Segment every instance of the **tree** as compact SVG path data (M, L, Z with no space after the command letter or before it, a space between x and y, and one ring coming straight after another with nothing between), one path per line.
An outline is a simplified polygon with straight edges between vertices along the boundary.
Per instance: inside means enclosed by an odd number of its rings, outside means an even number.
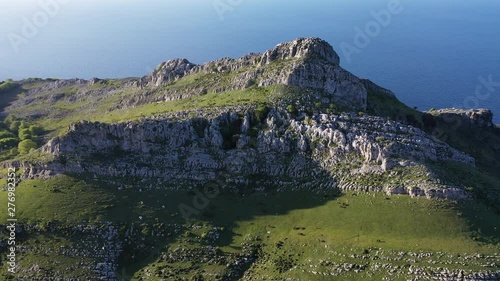
M0 149L12 148L15 147L18 142L18 140L17 138L7 137L8 138L4 138L0 139Z
M36 149L37 147L37 143L29 139L27 139L20 142L19 141L18 148L19 152L21 155L29 153L31 149Z
M20 127L21 123L20 121L12 121L10 124L9 129L11 132L18 133L19 125Z
M22 128L20 127L18 136L20 140L32 139L32 135L31 134L29 128Z
M4 130L0 130L0 139L7 138L15 138L16 136L12 133L8 131Z
M18 129L21 130L21 129L25 129L29 128L29 124L27 122L23 121L21 121L19 126Z

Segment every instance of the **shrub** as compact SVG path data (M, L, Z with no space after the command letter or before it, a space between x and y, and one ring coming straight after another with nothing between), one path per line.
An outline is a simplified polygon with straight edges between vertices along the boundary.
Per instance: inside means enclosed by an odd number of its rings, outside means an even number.
M383 136L380 136L376 137L376 139L377 142L381 142L385 141L385 138Z
M0 148L4 149L11 148L15 147L17 144L19 140L16 138L11 137L7 137L7 138L0 139Z
M255 116L256 118L259 122L263 122L267 116L270 110L267 106L261 105L259 105L255 110Z
M287 109L287 111L291 114L296 114L297 112L296 108L292 105L288 105L286 109Z
M32 135L31 134L29 128L22 128L20 127L18 136L20 140L32 139Z
M12 121L10 124L9 129L12 133L13 132L17 134L19 129L19 127L21 124L21 122L19 121Z
M8 80L4 82L0 83L0 93L5 92L6 92L15 88L19 85L18 84L9 79L10 80Z
M20 153L19 152L17 148L12 148L9 152L9 156L12 157L16 156Z
M23 121L21 121L18 128L20 130L25 129L29 129L29 124L27 122Z
M8 131L4 130L3 130L1 131L0 132L0 139L7 138L15 138L16 136L12 133Z
M30 149L35 149L37 148L37 144L33 141L29 139L27 139L20 142L19 141L18 148L19 152L21 155L29 153L32 150Z
M40 127L35 125L31 125L29 128L29 133L30 131L31 135L35 136L39 136L39 135L43 134L43 129Z

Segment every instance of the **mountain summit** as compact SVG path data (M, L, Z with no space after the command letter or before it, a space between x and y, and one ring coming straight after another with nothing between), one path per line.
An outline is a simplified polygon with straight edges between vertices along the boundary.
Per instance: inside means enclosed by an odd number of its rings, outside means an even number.
M153 73L141 79L140 87L154 86L159 87L173 83L188 75L199 74L211 74L215 76L225 76L224 79L208 81L186 92L187 95L195 95L212 91L219 92L238 90L242 90L255 85L259 87L274 85L286 85L319 91L338 100L338 102L360 109L366 109L367 91L364 82L339 66L339 58L330 44L323 40L316 38L300 38L293 41L279 44L274 48L260 54L252 54L236 59L225 58L200 65L194 64L185 59L176 59L167 61L159 65Z
M181 58L165 61L147 76L119 79L30 79L0 83L3 117L0 123L0 183L5 186L2 196L7 207L7 197L16 192L17 228L23 248L19 248L18 280L157 280L324 280L319 277L353 280L371 280L391 275L401 279L499 280L498 258L500 198L500 130L492 124L492 113L488 110L434 110L422 112L401 103L392 92L368 80L359 78L340 67L338 55L328 43L318 38L299 38L258 54L252 53L237 59L225 58L198 65ZM0 250L5 252L8 239L4 230ZM14 178L18 184L13 192L9 184ZM3 271L0 279L9 280Z
M338 66L340 62L339 56L337 54L329 43L319 38L298 38L296 40L279 44L274 48L264 53L262 57L261 64L269 63L277 59L286 59L295 58L310 59L317 58L328 62Z

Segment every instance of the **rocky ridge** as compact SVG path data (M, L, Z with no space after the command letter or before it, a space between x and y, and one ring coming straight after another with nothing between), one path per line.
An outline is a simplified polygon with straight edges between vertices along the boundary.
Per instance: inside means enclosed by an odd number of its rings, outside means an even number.
M67 135L53 139L41 148L43 152L52 155L57 161L41 165L23 164L27 178L48 177L63 173L90 173L101 176L122 177L133 176L160 182L200 184L224 176L228 185L251 186L256 183L250 179L256 175L269 186L303 186L307 188L371 191L384 191L389 194L409 194L413 196L440 197L455 199L467 198L467 193L460 187L445 185L436 180L420 181L428 176L420 173L420 178L401 183L398 177L379 186L368 186L351 181L353 176L368 177L372 174L389 174L397 170L411 170L428 162L452 162L474 165L474 159L427 135L421 130L396 122L373 116L335 115L320 114L311 117L304 115L292 119L289 113L272 109L265 120L259 122L251 110L244 112L225 112L215 117L180 120L166 119L148 120L115 124L80 122L72 125ZM110 162L104 159L115 159Z
M321 91L345 103L361 109L366 109L367 93L364 82L339 66L339 57L333 49L326 41L316 38L300 38L293 41L279 44L274 48L261 54L249 54L238 59L224 58L201 65L194 64L185 59L172 59L161 64L151 74L140 79L137 85L143 88L150 87L160 87L174 83L189 75L198 74L223 74L234 73L223 83L215 83L210 90L214 92L241 90L255 85L260 87L279 84ZM206 85L201 85L183 92L183 97L205 93L209 90ZM165 100L173 100L172 95L177 96L178 92L165 91Z

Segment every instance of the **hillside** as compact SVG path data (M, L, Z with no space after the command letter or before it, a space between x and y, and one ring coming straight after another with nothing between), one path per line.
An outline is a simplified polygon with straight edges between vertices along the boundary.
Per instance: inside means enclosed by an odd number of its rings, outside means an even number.
M3 82L0 86L2 120L0 127L2 201L7 207L9 168L16 168L17 267L15 275L9 275L7 259L2 255L3 270L0 276L20 280L119 280L285 280L401 280L500 280L500 129L492 123L492 113L488 110L436 110L422 113L401 103L392 92L366 79L359 78L340 67L339 57L327 42L316 38L299 38L259 54L250 54L238 59L225 58L201 65L194 64L185 59L173 59L160 64L152 73L140 78L106 79L33 79ZM7 253L9 231L4 224L0 251ZM8 221L7 213L1 213L1 222Z

